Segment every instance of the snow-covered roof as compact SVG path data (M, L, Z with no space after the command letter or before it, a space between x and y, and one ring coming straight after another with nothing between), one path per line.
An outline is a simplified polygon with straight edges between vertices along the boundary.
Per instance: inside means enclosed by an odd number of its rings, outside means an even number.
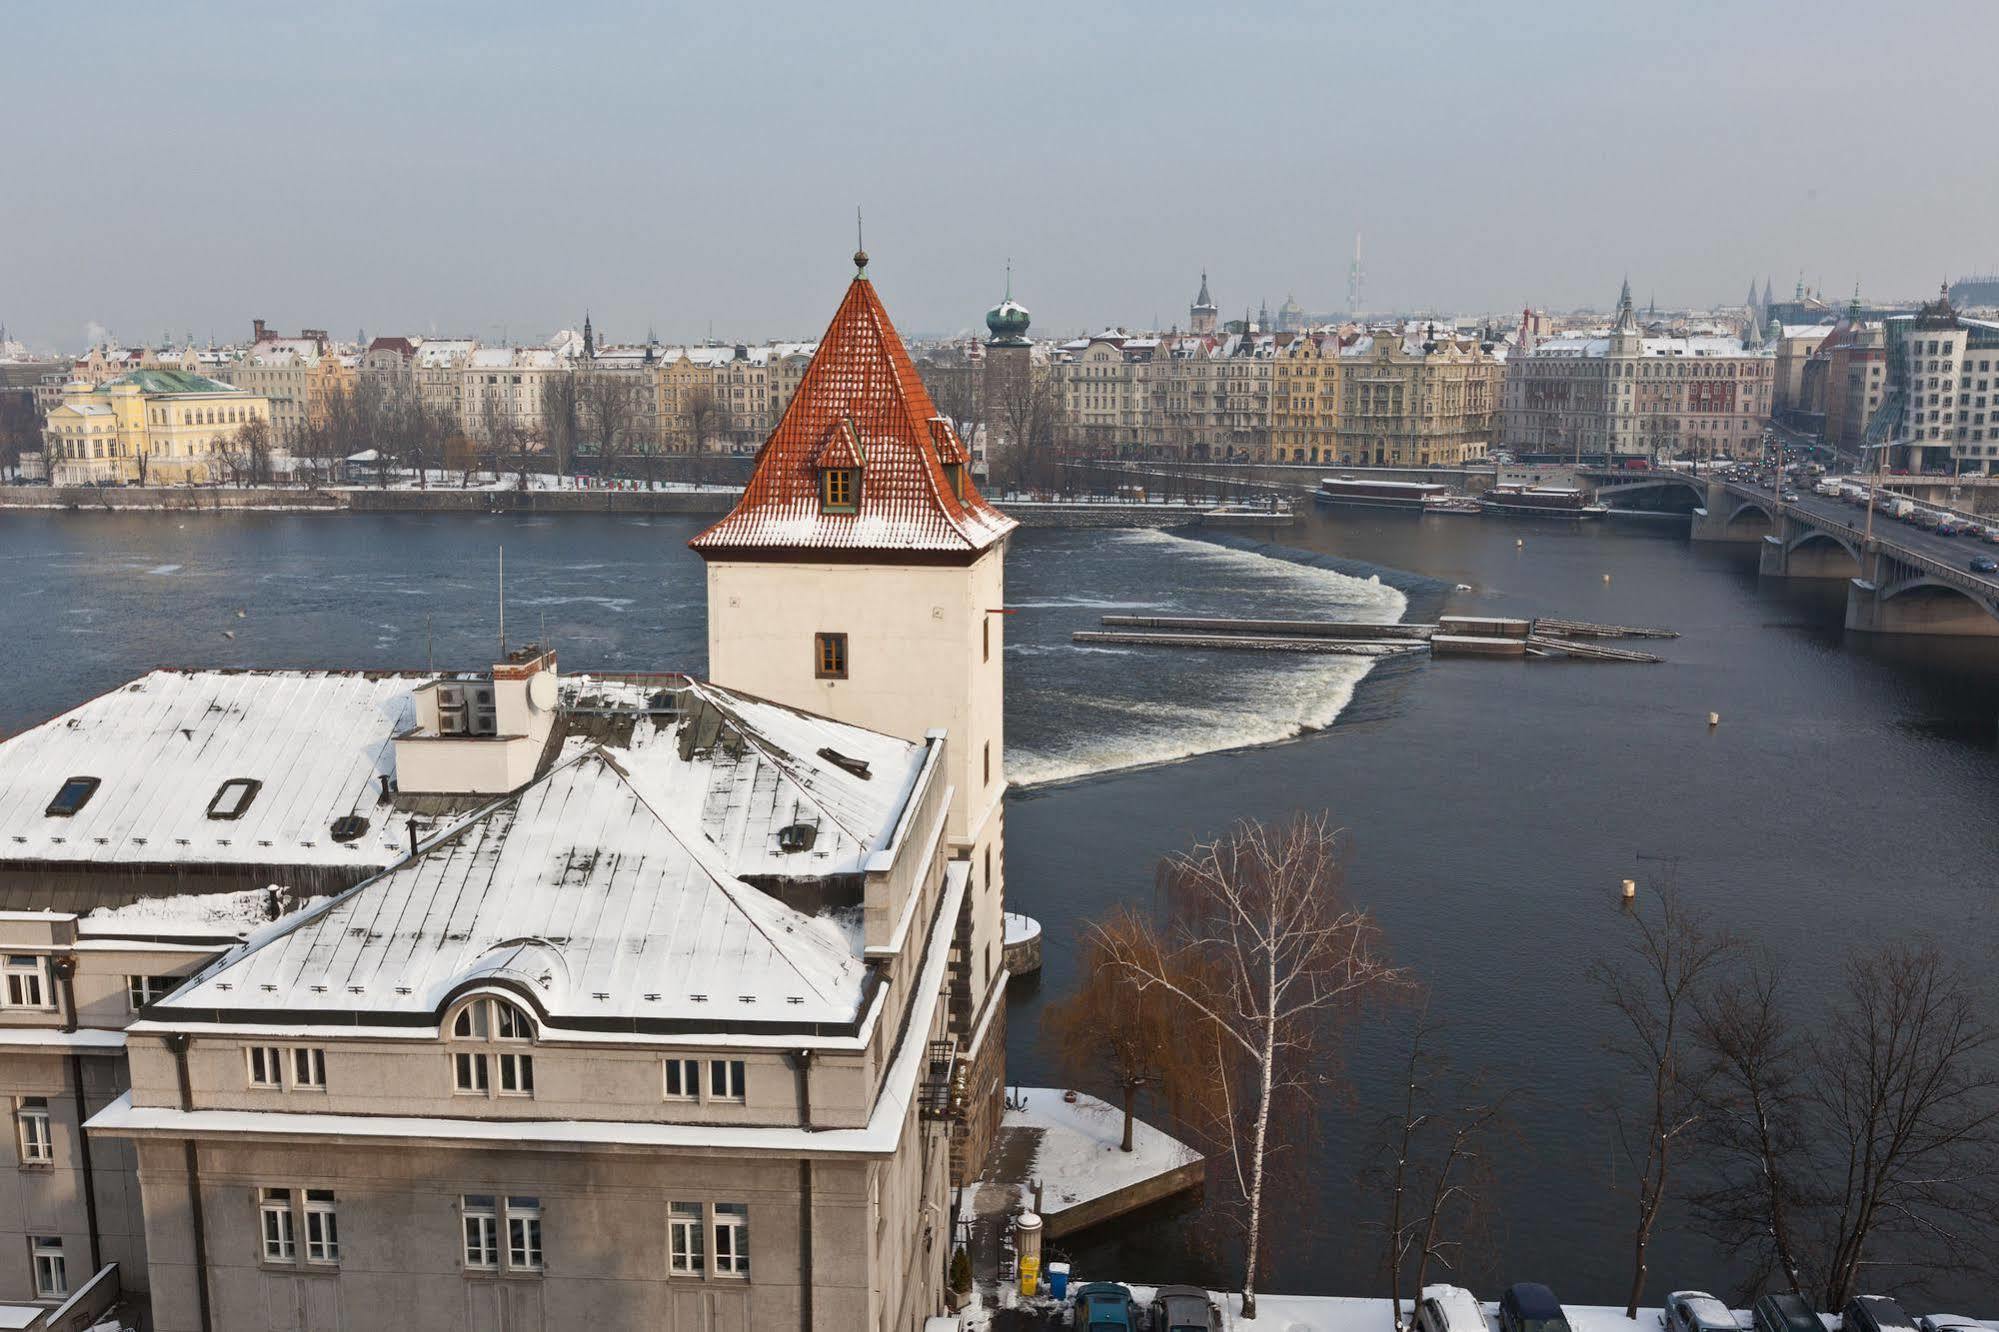
M735 877L685 808L664 814L609 751L595 746L439 836L415 859L271 928L176 992L152 1015L157 1022L246 1009L306 1017L434 1020L457 992L494 984L528 997L542 1019L555 1027L645 1023L719 1026L779 1024L804 1029L857 1023L867 992L867 969L843 931L825 919L804 915Z
M378 803L380 775L394 771L391 737L414 719L409 692L430 677L339 671L188 671L160 670L98 696L68 712L0 743L0 862L303 864L371 868L398 858L408 836L400 816ZM261 784L238 818L211 818L209 811L224 781L247 779ZM47 812L72 777L94 779L97 785L69 816ZM331 840L333 820L358 811L371 821L367 835L343 843Z
M1648 357L1725 357L1750 358L1771 356L1773 352L1745 349L1741 339L1732 335L1695 335L1682 336L1647 336L1640 340L1640 355ZM1525 357L1526 361L1606 357L1610 350L1610 337L1605 329L1558 333L1538 342Z

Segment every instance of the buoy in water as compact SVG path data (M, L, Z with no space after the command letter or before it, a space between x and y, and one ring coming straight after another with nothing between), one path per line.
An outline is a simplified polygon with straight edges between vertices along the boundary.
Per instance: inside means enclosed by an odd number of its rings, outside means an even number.
M1634 880L1627 878L1622 881L1622 899L1628 903L1635 900L1636 892L1636 885Z
M1602 577L1603 582L1607 584L1611 582L1612 578L1609 573L1605 573Z
M1711 711L1708 715L1708 725L1711 730L1719 726L1719 713Z
M1516 538L1516 548L1524 547L1524 539Z

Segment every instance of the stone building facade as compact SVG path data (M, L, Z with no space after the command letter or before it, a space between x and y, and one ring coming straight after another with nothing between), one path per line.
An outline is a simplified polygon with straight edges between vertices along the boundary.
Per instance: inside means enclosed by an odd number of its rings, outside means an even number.
M93 388L83 383L72 384L47 419L45 433L51 480L56 485L153 483L158 484L203 484L223 480L236 433L253 421L272 422L270 402L252 391L179 370L135 370Z

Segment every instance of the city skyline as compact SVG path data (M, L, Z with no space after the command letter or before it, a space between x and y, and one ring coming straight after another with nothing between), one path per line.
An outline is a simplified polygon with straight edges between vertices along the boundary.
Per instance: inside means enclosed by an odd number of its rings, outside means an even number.
M1905 300L1996 262L1981 224L1999 204L1999 181L1963 170L1959 136L1909 132L1891 108L1918 104L1927 124L1977 123L1974 90L1935 76L1930 53L1999 38L1999 14L1966 4L1899 16L1835 6L1804 31L1780 13L1702 5L1664 33L1640 17L1575 7L1304 17L1110 7L1046 20L1017 14L833 13L780 8L754 33L693 13L601 8L557 26L525 7L482 9L473 28L444 12L370 8L290 15L283 32L135 10L94 31L24 12L1 65L18 120L53 129L27 189L0 201L0 227L20 257L0 286L0 320L28 344L75 351L93 328L147 341L166 331L235 340L253 313L276 325L538 339L590 313L614 338L815 337L826 298L845 278L856 205L864 209L875 273L911 334L972 331L1007 279L1044 332L1179 324L1205 270L1225 318L1293 297L1314 312L1344 308L1355 232L1364 235L1367 307L1471 312L1606 305L1619 276L1669 307L1730 303L1750 277ZM1867 116L1849 115L1852 51L1869 51ZM1758 154L1715 149L1753 128ZM85 58L95 74L86 91L70 83Z

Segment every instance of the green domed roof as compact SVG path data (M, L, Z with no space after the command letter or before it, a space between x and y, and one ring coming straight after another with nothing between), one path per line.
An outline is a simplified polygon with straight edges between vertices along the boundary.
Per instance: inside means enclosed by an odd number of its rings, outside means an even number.
M1026 345L1029 340L1026 336L1030 323L1030 315L1027 309L1009 297L990 309L986 315L986 324L991 334L991 343L995 345Z

